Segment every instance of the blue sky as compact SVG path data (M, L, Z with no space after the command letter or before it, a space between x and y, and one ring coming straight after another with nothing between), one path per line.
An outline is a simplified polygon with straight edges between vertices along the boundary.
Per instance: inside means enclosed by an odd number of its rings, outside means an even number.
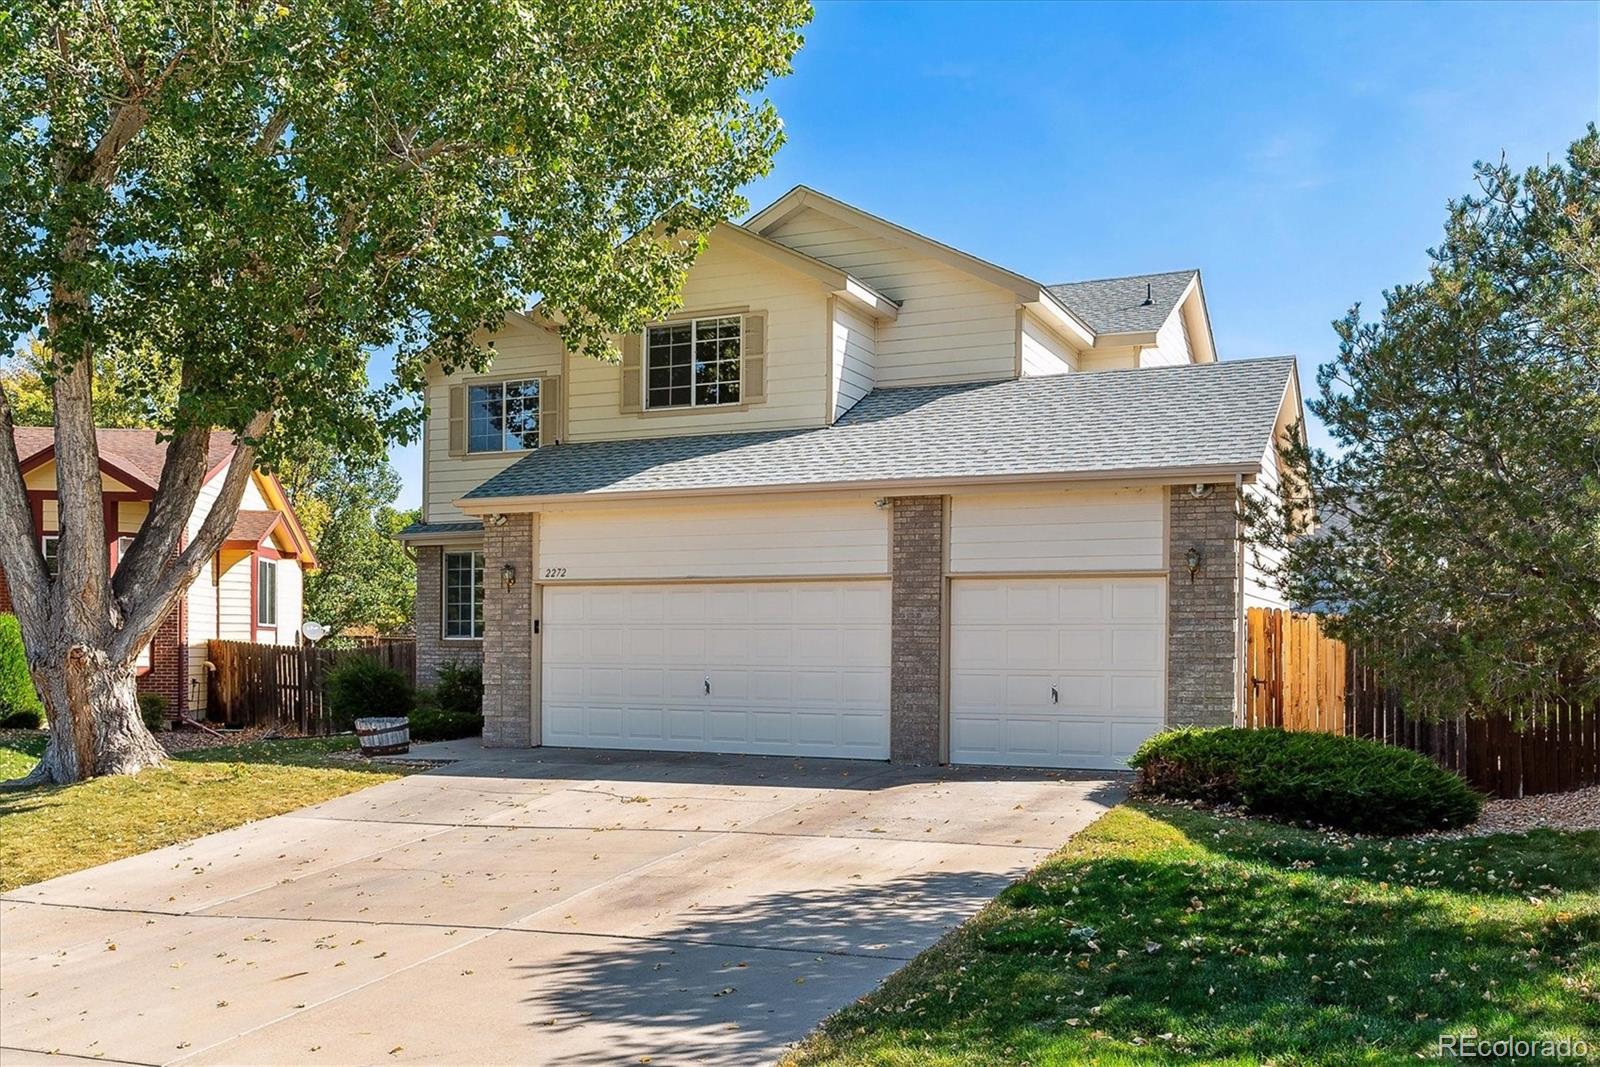
M1472 162L1504 156L1518 167L1559 157L1600 109L1600 4L918 4L822 2L791 76L770 88L789 135L770 175L747 190L757 209L800 182L1045 283L1198 266L1202 274L1222 358L1295 354L1308 387L1336 344L1329 323L1355 301L1376 312L1384 287L1421 276L1441 229L1447 199L1470 189ZM420 502L420 453L414 445L393 454L403 480L402 507Z

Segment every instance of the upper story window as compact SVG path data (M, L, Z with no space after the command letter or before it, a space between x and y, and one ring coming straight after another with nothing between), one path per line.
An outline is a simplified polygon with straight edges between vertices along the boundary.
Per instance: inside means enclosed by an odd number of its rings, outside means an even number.
M41 540L41 550L47 572L53 576L57 574L59 565L59 535L42 535Z
M740 403L741 394L741 316L735 315L691 320L648 327L646 332L645 373L646 378L645 405L647 409L711 406Z
M277 624L277 587L276 576L277 564L275 560L261 559L257 561L256 605L258 626L274 628Z
M471 385L468 391L468 452L475 453L531 450L539 447L540 381L536 378Z

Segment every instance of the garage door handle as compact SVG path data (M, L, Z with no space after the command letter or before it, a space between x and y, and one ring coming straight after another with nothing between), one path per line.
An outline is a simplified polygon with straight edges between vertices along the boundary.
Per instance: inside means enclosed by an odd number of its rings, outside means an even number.
M706 678L704 682L704 690L706 695L710 695L711 689L709 678Z
M1059 704L1059 692L1056 686L1052 685L1051 691L1052 704Z

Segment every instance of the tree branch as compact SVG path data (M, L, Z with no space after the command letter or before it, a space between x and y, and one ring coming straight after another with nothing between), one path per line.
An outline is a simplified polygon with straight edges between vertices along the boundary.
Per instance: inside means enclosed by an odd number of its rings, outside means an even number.
M194 538L137 603L130 604L120 629L108 644L108 652L115 663L129 661L150 641L178 598L197 577L222 544L237 518L240 502L254 469L257 449L248 439L260 439L272 422L272 412L261 412L254 416L235 442L235 450L219 492Z
M50 579L41 552L40 541L36 533L15 443L14 419L9 397L0 387L0 495L0 558L20 622L36 631L41 629L48 614ZM37 632L26 635L37 645Z

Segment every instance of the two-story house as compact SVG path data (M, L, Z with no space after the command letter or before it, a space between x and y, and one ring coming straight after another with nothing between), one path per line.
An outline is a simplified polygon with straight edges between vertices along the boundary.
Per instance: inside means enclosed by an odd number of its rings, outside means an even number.
M1238 493L1271 491L1277 480L1275 445L1297 424L1301 403L1292 359L1218 362L1198 271L1042 285L801 186L741 225L719 225L685 281L682 311L618 341L614 363L573 355L538 310L506 319L489 373L434 374L427 387L423 520L401 535L417 550L419 671L424 682L443 660L483 657L487 744L684 750L1065 767L1116 767L1145 738L1170 723L1231 723L1241 705L1244 608L1278 599L1239 540Z
M257 471L246 486L237 517L222 548L165 619L139 661L138 689L167 697L169 717L204 718L208 689L207 642L214 638L270 644L298 644L302 617L303 573L316 567L315 555L281 486L273 476ZM108 556L112 569L143 523L158 488L167 448L153 429L96 429ZM45 564L53 566L59 530L53 427L16 427L14 440ZM180 547L196 534L221 490L235 448L231 434L219 431L210 434L207 473L180 541ZM0 568L0 611L11 611L10 591Z

